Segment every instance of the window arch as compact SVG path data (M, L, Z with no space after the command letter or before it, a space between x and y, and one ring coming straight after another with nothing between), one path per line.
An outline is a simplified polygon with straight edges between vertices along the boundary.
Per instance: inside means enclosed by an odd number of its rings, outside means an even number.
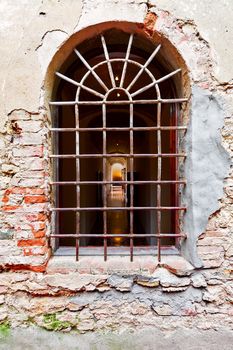
M51 210L56 219L52 236L59 240L61 246L75 247L76 257L84 253L103 254L106 261L108 254L129 254L132 262L134 254L156 254L160 262L162 247L176 247L179 237L184 236L180 223L185 207L181 206L179 197L180 187L186 183L179 173L180 164L186 155L179 149L179 135L185 131L180 115L180 104L186 101L175 88L174 78L179 79L180 69L170 71L158 56L161 46L153 43L137 34L130 34L117 30L109 30L81 43L56 75L61 79L56 95L56 101L50 102L51 106L56 106L51 130L54 135L54 153L49 156L54 160L55 178L52 182L55 192L55 205Z

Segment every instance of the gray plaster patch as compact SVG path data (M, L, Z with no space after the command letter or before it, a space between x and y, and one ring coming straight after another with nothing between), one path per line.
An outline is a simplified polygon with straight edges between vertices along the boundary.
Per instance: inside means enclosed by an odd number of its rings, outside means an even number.
M99 293L82 293L73 297L70 297L69 300L70 302L75 304L79 306L82 308L93 303L100 298L97 297L99 297Z
M185 146L187 154L187 158L184 165L184 171L187 181L187 185L184 192L183 200L187 207L187 211L184 217L184 230L188 235L188 239L182 243L182 251L184 256L196 267L201 267L203 262L197 257L196 246L196 242L200 234L204 232L206 228L209 216L219 209L219 200L223 195L223 184L224 178L228 175L230 168L230 159L228 154L222 145L221 138L221 130L224 124L224 115L219 98L208 91L194 86L192 92L192 110L190 122L185 140Z

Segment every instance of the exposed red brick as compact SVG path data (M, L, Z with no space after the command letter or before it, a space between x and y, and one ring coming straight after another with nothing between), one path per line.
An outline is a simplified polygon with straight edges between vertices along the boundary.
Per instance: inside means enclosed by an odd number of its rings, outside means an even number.
M41 238L45 237L45 233L46 234L44 230L40 230L38 231L33 231L33 234L35 238Z
M41 265L36 266L30 265L26 265L21 264L13 265L7 264L2 267L4 271L5 270L13 270L11 271L27 270L37 272L45 272L46 270L47 265L48 261L45 261L47 262Z
M2 201L3 203L7 203L9 200L9 196L5 194L4 195L2 198Z
M11 193L20 194L32 194L37 195L44 194L44 189L32 187L14 187L11 189Z
M46 244L46 240L44 239L29 239L27 240L19 240L17 244L19 247L34 246L44 246Z
M149 12L146 16L144 22L144 28L145 32L151 36L153 35L154 31L154 29L157 18L156 14Z
M26 219L31 222L40 221L45 221L47 218L46 214L40 213L36 214L38 213L34 214L30 214L26 215Z
M42 203L46 202L47 201L47 197L44 195L26 195L24 199L26 204Z
M26 191L27 194L32 194L36 195L35 194L39 195L40 194L44 194L44 189L38 188L27 188Z
M22 206L16 205L6 205L2 207L2 210L7 211L11 211L12 209L12 211L20 208Z
M11 193L11 189L7 189L4 193L3 198L2 196L2 201L3 203L7 203L9 200L9 196Z
M34 224L30 224L31 228L32 228L32 232L35 238L40 238L45 236L45 229L46 227L45 222L42 222L37 224L37 223L33 225Z

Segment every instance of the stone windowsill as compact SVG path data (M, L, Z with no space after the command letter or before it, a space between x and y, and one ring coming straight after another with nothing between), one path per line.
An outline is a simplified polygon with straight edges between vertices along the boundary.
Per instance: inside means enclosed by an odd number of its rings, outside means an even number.
M54 256L49 261L46 272L50 274L58 273L65 274L76 272L80 274L95 274L93 275L103 274L112 275L110 274L131 275L137 274L152 275L158 266L166 267L171 272L179 276L186 276L191 274L194 270L193 266L178 254L178 250L172 247L164 250L162 253L161 263L158 265L157 256L155 255L144 254L139 256L135 251L134 261L130 263L130 256L123 253L116 255L109 249L109 255L107 260L105 262L102 254L91 255L91 249L87 250L85 256L81 250L79 261L75 261L74 248L69 248L61 247L56 251Z
M104 255L104 248L102 247L80 247L79 250L79 255L82 256L99 256L103 257ZM155 261L157 258L157 247L136 247L138 246L134 247L134 256L150 256L154 257ZM107 251L108 253L108 257L111 256L128 256L129 258L129 247L108 247ZM75 247L67 247L63 246L61 247L60 247L54 252L54 256L75 256ZM167 247L161 247L162 255L179 255L179 250L174 246L171 246Z

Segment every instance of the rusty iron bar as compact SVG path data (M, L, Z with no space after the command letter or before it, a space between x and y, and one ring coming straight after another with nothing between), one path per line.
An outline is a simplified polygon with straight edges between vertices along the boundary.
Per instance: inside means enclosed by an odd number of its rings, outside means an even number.
M124 100L110 101L106 101L104 102L103 100L99 101L80 101L76 100L74 101L52 101L48 103L51 105L60 106L81 105L85 106L85 105L89 106L94 105L98 105L102 106L103 104L110 105L129 105L131 101ZM176 99L166 99L138 100L132 100L132 104L155 104L162 103L166 104L175 103L181 103L186 102L189 100L186 98L178 98ZM86 89L91 90L87 86Z
M160 183L162 176L162 158L158 156L157 163L157 179L158 183L157 188L157 206L161 208L161 187ZM161 212L159 209L156 214L157 218L157 231L158 237L157 241L158 257L158 261L160 264L161 260L161 241L160 237L161 233ZM160 128L157 131L157 151L159 154L162 153L161 132ZM161 125L161 104L157 104L157 127L159 128Z
M85 185L105 184L112 184L116 185L127 184L141 185L139 184L158 184L160 183L161 185L166 184L184 184L184 185L188 182L185 180L166 180L156 181L150 180L148 181L103 181L58 181L51 182L48 184L53 185L78 185L76 184Z
M80 182L80 159L78 158L76 158L76 181L79 182ZM80 202L80 186L78 183L76 186L76 203L77 207L80 207L81 203ZM78 210L76 213L76 234L79 234L80 232L80 213ZM79 125L79 110L77 104L75 107L75 120L76 126L78 129ZM79 133L77 130L75 134L76 138L76 154L79 154ZM76 239L76 261L80 260L79 259L79 239Z
M134 36L134 34L131 34L129 38L128 47L127 46L126 56L124 62L124 64L121 77L120 84L120 88L122 88L124 84L124 81L126 73L128 62L130 54L131 49Z
M168 79L174 75L180 72L181 70L182 69L178 69L174 71L159 79L149 84L138 90L133 93L132 94L131 96L133 97L137 95L146 91L152 87L156 85L155 84L157 85L162 82Z
M74 49L74 51L79 58L85 66L91 73L102 87L103 87L106 92L108 91L108 88L103 81L95 71L89 64L80 52L76 49Z
M120 157L124 156L126 158L132 158L130 157L137 158L146 158L150 157L153 158L172 157L186 157L186 154L182 153L178 154L171 154L167 153L161 154L147 154L149 153L143 154L132 154L134 155L126 154L122 155L122 153L114 153L112 154L66 154L61 154L57 155L53 154L48 157L53 158L105 158Z
M133 156L134 152L133 130L133 104L130 104L130 129L131 127L130 134L130 180L131 184L130 185L130 207L133 207L134 205L134 183L133 185L134 177L134 160ZM133 259L133 244L134 220L134 211L132 210L130 210L130 236L131 234L130 243L130 260L132 263Z
M107 180L106 171L107 173L107 160L104 156L102 161L103 163L103 181L106 182ZM103 212L103 219L104 237L107 233L107 212L105 209ZM106 154L107 152L107 137L106 132L104 129L102 136L103 134L103 154ZM107 184L104 184L103 187L103 206L106 207L107 207ZM102 107L102 119L103 127L106 128L106 107L105 103ZM107 239L104 239L104 261L107 261Z
M179 187L177 183L174 184L175 190L175 195L174 193L175 201L175 206L180 206ZM177 235L180 231L180 224L179 226L180 218L180 214L179 212L175 212L175 232ZM178 180L179 178L179 167L178 158L176 158L174 159L175 163L175 179ZM178 133L176 129L175 132L175 152L178 153L179 151L179 144ZM178 115L178 110L176 105L174 104L170 107L175 109L175 119L174 124L177 125L179 124ZM179 242L178 236L176 239L176 246L178 246Z
M187 235L184 233L177 234L169 233L161 233L160 235L156 234L136 234L132 233L134 234L77 234L51 234L50 237L54 237L67 238L65 237L73 238L77 237L78 238L83 238L87 237L92 238L90 237L106 239L117 237L133 238L152 237L156 238L158 237L162 238L171 237L180 237L187 238Z
M125 59L121 58L110 58L112 59L103 60L91 68L94 70L96 70L103 65L109 65L110 62L110 68L111 67L111 63L118 62L124 63ZM149 69L140 63L136 61L129 59L128 58L128 63L135 65L146 72L153 82L154 81L155 81L154 75L152 73ZM80 84L84 84L84 83L88 77L91 73L91 72L92 71L88 70L81 80Z
M148 65L149 65L160 49L161 47L161 45L158 45L150 56L147 60L143 66L141 66L141 68L138 73L137 73L135 77L131 82L126 89L128 92L131 88L135 83L141 75L146 69Z
M56 75L60 77L62 79L70 83L71 83L71 84L84 89L85 90L98 97L104 98L104 95L88 87L83 85L84 84L79 83L72 79L58 72L56 72ZM73 104L77 104L79 103L75 103Z
M96 128L49 128L49 131L54 132L73 132L77 131L82 132L88 132L92 131L94 132L111 131L132 131L130 130L137 131L154 131L161 130L168 131L175 130L179 130L184 131L182 130L187 130L187 127L183 126L163 126L159 127L116 127Z
M113 89L114 88L116 87L113 71L111 61L109 57L109 55L105 39L103 35L101 35L101 39L104 52L105 58L107 62L108 72L109 70L109 74L111 81Z
M167 207L163 206L157 207L159 206L153 207L154 206L146 207L107 207L103 206L105 207L78 207L74 208L74 207L69 208L63 207L61 208L55 207L48 209L51 211L96 211L121 211L140 210L155 210L159 211L166 210L184 210L184 211L188 208L184 207Z

